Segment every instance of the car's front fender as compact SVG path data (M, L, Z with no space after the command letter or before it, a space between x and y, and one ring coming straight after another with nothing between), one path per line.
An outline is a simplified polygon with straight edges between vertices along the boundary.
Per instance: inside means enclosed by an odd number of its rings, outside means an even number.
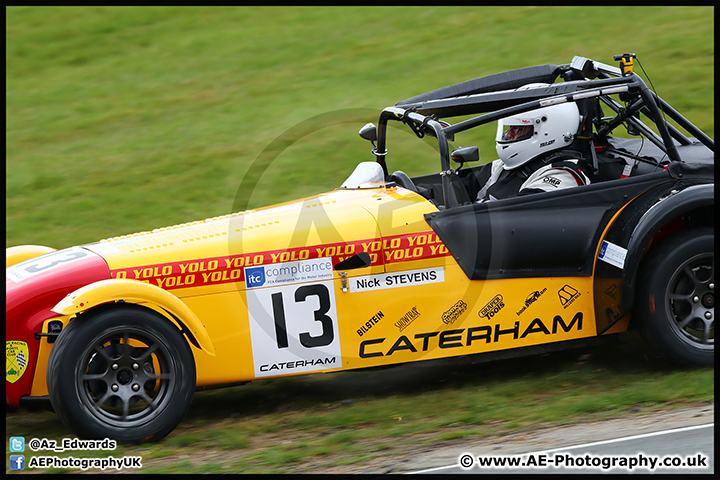
M169 314L168 320L173 322L180 330L187 334L191 342L210 356L215 356L213 345L205 327L196 315L177 297L157 286L139 281L123 279L109 279L95 282L78 289L69 294L51 310L60 315L76 315L99 305L115 302L131 303L159 307L159 312Z

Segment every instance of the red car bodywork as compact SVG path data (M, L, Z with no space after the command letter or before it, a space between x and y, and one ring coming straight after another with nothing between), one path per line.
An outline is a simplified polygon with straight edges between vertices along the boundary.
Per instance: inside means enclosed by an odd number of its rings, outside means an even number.
M6 276L6 340L26 342L29 352L26 369L21 377L13 383L6 382L6 404L19 407L21 396L30 395L40 344L42 337L36 338L35 334L42 332L43 321L58 316L50 310L70 292L96 281L110 278L110 274L106 261L100 256L85 249L88 254L71 262L46 265L47 272L42 272L16 281ZM26 262L33 262L32 258Z

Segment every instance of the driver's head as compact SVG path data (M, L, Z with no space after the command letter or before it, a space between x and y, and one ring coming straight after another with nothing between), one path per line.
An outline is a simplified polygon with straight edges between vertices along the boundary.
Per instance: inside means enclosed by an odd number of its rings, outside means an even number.
M506 170L514 169L528 162L545 153L568 146L572 141L579 127L580 117L577 105L573 102L569 102L538 109L498 120L498 127L496 137L496 150Z

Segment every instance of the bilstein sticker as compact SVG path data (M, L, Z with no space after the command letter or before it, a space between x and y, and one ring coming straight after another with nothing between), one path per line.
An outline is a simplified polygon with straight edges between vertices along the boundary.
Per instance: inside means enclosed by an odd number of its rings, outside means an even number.
M29 357L29 352L27 342L11 340L13 341L6 341L6 381L10 383L14 383L21 378L27 368L27 364Z
M381 274L358 277L350 279L350 292L360 292L384 289L403 287L444 282L444 271L443 267L437 267L435 268L423 269L410 271Z
M385 316L382 311L378 311L375 315L357 330L356 332L359 336L363 336L372 326L376 324Z

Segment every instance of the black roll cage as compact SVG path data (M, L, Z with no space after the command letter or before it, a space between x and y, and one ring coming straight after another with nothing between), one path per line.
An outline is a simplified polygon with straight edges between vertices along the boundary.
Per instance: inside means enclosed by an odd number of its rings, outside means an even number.
M437 138L440 153L442 188L446 208L459 205L457 193L461 190L456 170L451 169L448 136L513 115L552 105L592 98L597 98L617 114L614 118L598 127L598 136L602 137L616 127L627 122L676 162L682 161L674 140L684 146L693 142L667 121L665 114L714 153L714 141L648 88L644 81L635 72L623 75L619 68L575 56L570 64L558 66L550 65L531 67L483 77L417 96L386 108L381 112L377 132L377 146L373 152L387 177L386 154L387 125L390 120L400 121L410 126L418 136L429 134ZM553 81L561 74L566 82L524 90L514 90L520 86L534 82L548 83ZM483 114L452 125L440 123L439 118ZM640 120L638 113L643 113L655 123L660 136ZM619 94L630 102L626 108L611 97L610 94Z

